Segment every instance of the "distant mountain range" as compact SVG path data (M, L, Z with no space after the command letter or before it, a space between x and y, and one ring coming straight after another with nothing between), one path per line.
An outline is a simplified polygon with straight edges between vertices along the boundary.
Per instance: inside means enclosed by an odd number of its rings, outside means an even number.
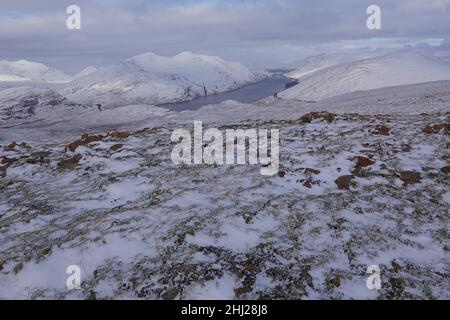
M264 74L254 73L240 63L228 62L219 57L200 55L189 52L184 52L172 57L159 56L153 53L145 53L128 59L116 65L98 68L88 67L74 76L70 76L58 70L48 67L43 64L22 60L13 62L5 61L0 61L0 83L9 83L20 82L20 85L37 83L60 84L56 89L61 95L74 101L86 104L103 104L106 108L123 105L140 103L151 104L159 104L193 99L199 96L208 95L233 90L264 78Z
M268 75L251 71L240 63L228 62L219 57L200 55L189 52L184 52L172 57L163 57L150 52L132 57L118 64L107 67L87 67L76 75L70 76L62 72L39 63L22 60L12 62L0 60L0 83L19 83L14 88L25 85L29 87L2 92L0 88L0 99L3 118L30 116L35 108L28 108L30 101L35 101L34 105L40 109L47 104L51 107L55 107L54 101L64 101L64 105L72 110L75 106L86 106L91 107L101 103L103 109L139 104L152 105L190 100L200 96L224 92L236 89L264 78ZM279 93L278 97L282 99L309 101L317 101L345 94L351 92L450 79L450 61L448 52L443 51L438 54L431 51L412 48L385 54L386 50L378 51L362 51L350 53L322 54L310 57L298 63L298 68L286 75L297 80L299 84ZM55 84L39 91L34 83Z
M173 57L163 57L149 52L133 57L113 66L97 68L89 66L74 76L70 76L42 64L23 60L14 62L0 61L0 85L5 88L0 89L0 121L10 126L19 123L71 117L90 111L99 111L96 105L100 104L103 111L123 106L143 104L152 105L193 99L197 97L236 89L261 79L267 75L254 73L239 63L228 62L220 58L184 52ZM141 107L140 110L149 110Z

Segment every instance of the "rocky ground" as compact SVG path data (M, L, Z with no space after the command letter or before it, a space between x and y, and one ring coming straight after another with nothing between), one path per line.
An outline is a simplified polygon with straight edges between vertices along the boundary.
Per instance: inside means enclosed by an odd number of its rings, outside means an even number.
M376 115L313 113L298 115L297 119L261 119L207 125L221 128L280 128L281 146L280 172L274 177L262 177L258 166L175 166L170 159L172 130L180 127L169 125L140 130L87 135L71 141L5 143L0 150L0 298L57 298L108 299L127 298L160 299L216 298L245 299L449 299L449 169L449 112L429 114ZM66 267L77 264L83 269L81 290L66 290ZM368 265L380 265L382 289L378 291L367 290Z

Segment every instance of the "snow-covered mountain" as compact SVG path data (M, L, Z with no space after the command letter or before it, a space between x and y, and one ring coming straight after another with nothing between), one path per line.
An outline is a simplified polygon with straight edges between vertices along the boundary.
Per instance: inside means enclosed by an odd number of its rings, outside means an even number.
M73 78L80 78L89 75L98 71L98 69L96 67L90 66L83 69L83 70L76 74L75 74Z
M41 63L33 62L25 60L12 61L0 60L0 82L34 81L38 82L57 83L64 83L69 82L73 79L70 76L56 69L47 66Z
M158 104L192 99L199 96L234 90L244 85L258 80L261 76L254 73L239 63L228 62L218 57L199 55L188 52L184 52L172 57L164 57L151 53L146 53L130 58L115 66L99 68L97 71L75 79L69 84L62 88L61 93L73 100L89 103L100 103L110 106L139 103Z
M352 61L359 60L372 57L367 55L346 53L323 53L317 55L311 56L297 63L295 70L290 72L286 74L287 77L295 79L299 79L315 72L329 67L335 65Z
M72 111L76 114L87 108L86 106L73 102L69 101L64 97L58 93L49 89L29 87L16 87L0 90L0 123L11 125L15 124L17 119L21 124L22 121L31 119L35 120L40 118L55 118L59 115L63 115Z
M338 64L345 63L381 56L399 50L379 48L374 49L372 48L359 48L361 49L346 50L338 52L324 53L317 54L289 64L290 68L295 70L284 75L294 79L299 79L315 72Z
M443 60L427 52L416 50L405 50L373 58L360 60L353 62L338 64L312 73L301 78L301 83L279 94L280 98L310 101L318 101L327 98L361 90L366 90L403 85L429 82L450 79L450 64Z

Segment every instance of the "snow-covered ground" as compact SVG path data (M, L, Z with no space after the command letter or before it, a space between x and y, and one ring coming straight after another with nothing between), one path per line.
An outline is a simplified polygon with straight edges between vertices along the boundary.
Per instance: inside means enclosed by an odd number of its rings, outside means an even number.
M415 84L450 79L450 65L447 61L437 57L435 55L425 51L414 49L410 49L371 58L344 63L334 64L333 61L325 60L325 63L333 63L330 67L325 67L310 71L305 75L306 70L301 69L294 72L293 76L300 79L301 83L279 94L279 98L308 101L317 101L355 91L362 90L368 90L380 88L411 84Z
M197 299L201 298L254 299L366 299L449 299L448 226L450 197L449 188L449 81L353 93L318 103L309 103L270 98L253 105L229 101L217 106L206 106L197 111L173 112L149 106L130 106L102 112L91 110L74 117L48 119L38 124L21 124L13 128L1 128L0 215L0 298L86 298ZM192 120L202 120L207 127L280 129L281 170L279 176L262 177L258 166L175 166L170 159L172 130L180 128L192 129ZM74 291L65 289L68 265L79 265L82 270L82 290ZM368 265L380 265L383 289L371 292L366 286ZM90 131L103 132L100 136L72 137ZM334 111L338 116L318 112L304 116L308 111ZM14 137L18 143L10 145Z

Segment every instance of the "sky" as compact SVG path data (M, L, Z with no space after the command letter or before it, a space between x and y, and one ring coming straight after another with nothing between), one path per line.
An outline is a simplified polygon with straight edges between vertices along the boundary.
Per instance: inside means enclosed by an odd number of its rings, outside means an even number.
M277 67L293 64L307 56L323 52L332 52L354 50L361 48L391 48L420 44L439 45L442 40L450 38L450 0L261 0L103 0L91 1L85 0L0 0L0 59L12 60L25 59L42 62L68 72L76 72L89 65L98 66L114 64L140 53L151 51L157 54L171 56L183 51L220 56L228 60L239 61L252 68ZM381 9L382 30L369 30L366 25L368 5L377 4ZM67 15L66 10L69 5L78 5L81 9L81 30L68 30L66 26Z

